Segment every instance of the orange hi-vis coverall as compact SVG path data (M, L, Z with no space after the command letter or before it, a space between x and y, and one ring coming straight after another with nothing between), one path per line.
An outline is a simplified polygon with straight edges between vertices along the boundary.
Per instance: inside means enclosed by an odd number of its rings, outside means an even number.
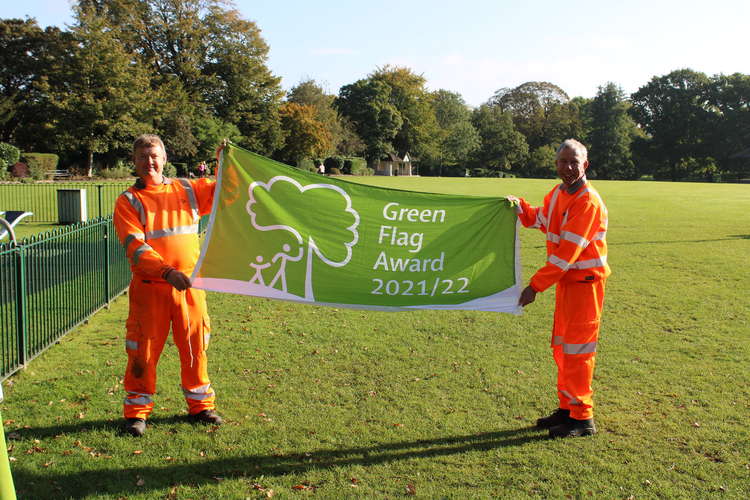
M191 276L200 252L198 235L199 217L210 212L216 183L207 179L190 180L165 178L161 185L146 186L140 179L118 197L115 204L114 223L120 241L125 248L133 276L129 290L130 311L126 324L126 349L128 360L124 381L126 394L123 411L125 418L147 418L154 406L152 398L156 389L156 367L171 327L181 361L181 384L190 415L215 408L215 395L208 377L206 351L210 336L210 326L204 291L191 288L180 292L163 278L174 268Z
M582 420L593 418L593 397L592 382L606 279L611 272L607 262L606 234L608 221L607 209L601 197L588 181L582 181L567 189L560 183L545 196L543 207L533 207L521 198L518 218L525 227L538 228L546 234L547 263L531 277L530 286L539 293L556 283L556 301L551 345L558 370L557 389L560 408L569 410L572 418Z

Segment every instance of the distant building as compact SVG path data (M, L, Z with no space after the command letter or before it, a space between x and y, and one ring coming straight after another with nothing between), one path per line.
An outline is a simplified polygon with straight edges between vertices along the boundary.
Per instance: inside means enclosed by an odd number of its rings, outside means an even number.
M408 153L404 153L403 158L394 153L388 153L382 157L377 164L374 173L375 175L394 176L413 176L413 164L417 159L410 157Z

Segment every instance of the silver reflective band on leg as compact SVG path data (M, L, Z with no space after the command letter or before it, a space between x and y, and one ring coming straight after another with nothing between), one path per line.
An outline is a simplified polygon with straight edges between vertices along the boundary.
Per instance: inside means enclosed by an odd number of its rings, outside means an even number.
M126 342L126 349L131 350L137 350L139 345L138 341L130 340L126 339L125 344Z
M563 338L565 337L558 335L554 335L553 338L553 345L559 345L563 344Z
M581 344L577 344L563 343L563 353L572 355L593 353L596 352L597 342L593 342L585 343Z
M198 400L203 400L213 396L214 392L211 388L211 384L206 384L206 385L198 387L192 390L185 389L184 386L182 389L184 396L189 399Z
M130 398L126 397L124 400L124 404L129 405L147 405L153 402L149 395L145 394L134 393L140 396L136 398Z
M565 397L569 398L568 404L573 405L580 405L583 403L576 398L571 395L571 394L564 390L561 390L561 392Z

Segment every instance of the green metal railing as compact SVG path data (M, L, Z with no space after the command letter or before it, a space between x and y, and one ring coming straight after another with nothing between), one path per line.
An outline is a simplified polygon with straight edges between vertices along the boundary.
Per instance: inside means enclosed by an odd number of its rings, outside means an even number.
M30 211L34 214L26 220L37 222L59 222L58 211L57 190L82 189L86 190L88 218L105 217L112 214L117 196L134 183L131 181L118 181L114 182L97 183L89 182L62 182L29 184L17 183L0 183L0 210L15 210Z
M4 379L22 367L125 290L131 278L129 266L122 247L117 239L111 218L80 223L14 243L0 244L0 380Z
M0 243L0 382L17 371L128 288L131 277L129 263L115 232L112 217L107 217L68 226L22 240L18 243ZM199 232L204 233L210 216L203 216L199 223Z

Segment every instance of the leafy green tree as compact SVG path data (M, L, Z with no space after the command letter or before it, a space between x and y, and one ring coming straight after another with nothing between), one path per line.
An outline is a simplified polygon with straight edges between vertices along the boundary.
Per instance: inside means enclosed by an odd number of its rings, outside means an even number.
M717 124L717 115L710 104L709 93L709 79L705 74L688 69L681 69L659 77L655 77L631 96L632 104L631 115L650 137L650 150L657 165L662 166L653 174L658 178L669 178L674 181L689 177L692 173L685 168L698 163L683 161L690 158L704 158L710 155L710 148L707 140L713 127Z
M65 53L70 50L71 39L67 34L54 27L41 30L34 19L1 19L0 24L0 140L10 141L26 150L46 150L53 146L52 134L54 117L50 109L44 103L44 95L37 85L53 67L58 66Z
M326 128L332 139L332 147L330 151L325 152L324 157L336 152L346 155L355 155L361 153L364 149L364 144L357 135L351 122L344 117L340 116L334 105L335 95L326 94L323 88L311 79L307 79L291 89L287 97L288 102L311 106L315 111L315 118Z
M480 147L480 136L471 121L471 112L460 94L441 89L433 93L431 102L439 130L438 138L439 144L438 166L440 171L443 165L450 167L467 164L471 154Z
M222 121L235 124L243 134L242 145L266 155L281 147L283 140L278 111L283 94L279 78L272 75L266 65L268 48L255 23L243 19L237 10L224 8L229 2L217 0L78 0L79 5L92 7L121 41L124 47L150 70L153 88L170 90L161 96L163 107L154 117L157 128L165 137L172 137L177 157L184 160L197 153L198 139L191 135L197 121L210 112Z
M515 129L512 118L510 113L504 112L497 106L484 104L474 110L472 117L472 123L478 132L481 142L479 149L473 154L471 163L473 167L485 171L490 175L497 176L503 172L513 170L523 164L528 154L529 148L523 135Z
M604 179L633 179L638 177L632 157L631 145L638 132L636 125L628 113L629 104L622 89L614 83L610 82L603 87L599 87L597 94L589 106L591 130L587 140L589 148L590 171L596 172L596 177Z
M351 121L358 135L365 143L365 154L369 163L375 162L384 154L393 150L392 140L400 130L403 122L400 112L391 102L391 87L382 81L370 79L361 79L354 83L342 87L339 94L334 103L339 112Z
M747 158L738 158L736 154L750 147L750 76L739 73L730 75L717 75L711 78L708 93L710 106L721 118L712 130L711 137L711 154L715 157L721 172L731 178L740 179L749 174Z
M524 135L529 146L532 150L545 145L556 145L568 137L580 137L582 130L580 111L576 103L571 103L567 93L557 86L548 82L527 82L512 89L504 88L498 90L490 100L488 104L499 107L502 112L509 112L512 116L516 129Z
M196 155L199 161L207 161L214 158L216 150L225 138L233 142L237 143L242 140L242 135L236 125L221 120L211 115L207 115L195 121L193 131L193 135L198 141L197 151Z
M280 109L280 115L282 123L282 128L289 134L286 138L284 147L277 152L275 156L280 160L288 164L296 165L299 160L305 157L322 157L326 151L330 151L332 138L325 126L315 118L315 109L311 106L288 102L283 104Z
M382 82L391 88L390 99L391 104L397 109L403 121L401 126L392 141L393 149L401 154L408 152L423 161L430 161L439 158L439 129L431 103L432 97L426 88L426 80L423 76L413 73L409 68L386 66L377 69L368 77L372 80Z
M51 107L57 111L56 127L60 150L77 149L86 153L86 168L88 175L92 174L94 154L106 152L114 148L128 148L134 132L151 128L147 121L150 104L150 88L148 74L142 66L132 63L132 58L102 19L90 8L76 8L76 22L71 32L77 48L68 53L58 71L41 84Z

